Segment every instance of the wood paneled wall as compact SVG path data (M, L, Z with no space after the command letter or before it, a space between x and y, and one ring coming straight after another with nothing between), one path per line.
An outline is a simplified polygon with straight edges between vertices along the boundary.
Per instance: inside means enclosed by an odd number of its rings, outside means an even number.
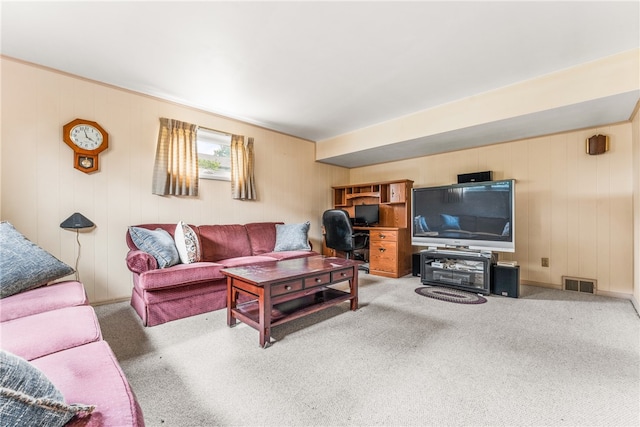
M491 169L496 179L513 178L517 179L516 252L502 257L520 262L522 281L560 287L562 275L597 279L600 292L627 295L640 292L634 284L634 221L638 229L638 186L639 127L637 113L634 122L578 131L349 170L315 162L315 144L195 109L0 57L2 92L0 199L0 219L10 221L29 238L72 266L76 262L76 234L59 228L59 223L78 210L97 224L96 230L81 234L80 276L93 303L128 298L131 287L131 276L123 262L126 251L124 236L127 226L144 222L234 223L277 220L288 222L312 221L311 238L315 247L321 248L320 212L331 206L330 186L407 178L413 180L416 187L455 183L457 174ZM169 117L224 131L255 137L258 202L232 201L228 182L202 180L198 199L152 196L151 177L160 117ZM62 125L78 117L99 122L110 133L110 148L101 155L101 171L88 176L72 168L72 150L62 142ZM599 156L588 156L584 150L584 140L597 132L611 137L611 151ZM549 268L540 266L542 256L551 259Z
M600 294L633 294L634 248L633 170L632 127L631 122L603 127L577 131L395 162L379 166L356 168L350 171L350 183L379 181L403 178L414 180L414 188L456 183L458 174L489 170L493 171L494 179L516 178L516 253L500 255L502 259L515 259L521 266L521 278L524 283L536 283L560 288L562 276L596 279ZM610 135L611 150L603 155L591 156L585 153L585 139L599 133ZM542 257L550 258L550 267L541 267Z
M131 275L125 265L125 233L128 226L143 223L185 221L192 224L239 223L258 221L311 222L310 237L315 248L321 248L321 212L331 205L331 186L348 182L348 170L315 162L315 148L313 143L177 104L138 94L1 57L2 89L1 169L0 218L10 222L27 237L70 265L75 265L77 250L75 233L60 229L59 224L74 212L80 212L98 225L94 230L80 233L81 251L79 261L80 277L92 303L128 298L132 285ZM162 197L151 194L151 181L160 117L168 117L231 133L255 137L257 201L239 201L231 199L230 182L201 179L199 198ZM100 172L88 175L72 167L73 151L62 142L62 126L77 117L99 122L110 135L109 148L100 155Z

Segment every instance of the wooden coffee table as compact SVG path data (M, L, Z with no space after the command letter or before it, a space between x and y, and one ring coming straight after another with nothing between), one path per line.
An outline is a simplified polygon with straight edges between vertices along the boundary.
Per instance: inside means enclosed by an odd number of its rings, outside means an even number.
M231 327L239 320L258 330L260 334L260 346L266 348L271 344L270 337L272 327L330 307L345 301L350 301L350 310L358 310L358 262L334 257L315 256L296 259L271 262L248 266L222 269L222 273L227 276L227 324ZM349 281L349 293L330 286L345 281ZM252 300L240 304L237 298L241 293Z

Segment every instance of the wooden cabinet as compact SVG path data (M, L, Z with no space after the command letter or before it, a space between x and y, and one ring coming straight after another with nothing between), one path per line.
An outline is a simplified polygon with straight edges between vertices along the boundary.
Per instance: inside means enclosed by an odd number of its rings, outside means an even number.
M369 255L370 273L383 276L392 277L400 277L402 272L399 268L399 262L400 257L399 244L401 229L370 228L369 233Z
M411 273L411 240L410 235L411 219L411 192L413 181L409 180L392 181L332 187L333 193L334 208L346 210L353 219L355 212L354 205L363 204L379 204L379 222L376 226L368 227L355 227L359 230L366 230L370 233L369 244L369 260L370 274L397 278ZM323 245L323 254L330 256L341 256Z

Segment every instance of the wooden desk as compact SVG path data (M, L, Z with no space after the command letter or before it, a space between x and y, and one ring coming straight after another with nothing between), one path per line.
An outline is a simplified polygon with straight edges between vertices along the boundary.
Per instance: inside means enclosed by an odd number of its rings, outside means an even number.
M336 186L332 187L333 195L333 208L346 210L352 219L355 215L355 206L361 204L377 204L379 208L379 222L377 227L353 227L357 230L367 230L370 234L369 257L370 274L388 277L398 278L411 273L411 257L412 253L411 240L411 194L413 181L402 178L402 180ZM325 247L323 242L323 253L328 256L345 256Z

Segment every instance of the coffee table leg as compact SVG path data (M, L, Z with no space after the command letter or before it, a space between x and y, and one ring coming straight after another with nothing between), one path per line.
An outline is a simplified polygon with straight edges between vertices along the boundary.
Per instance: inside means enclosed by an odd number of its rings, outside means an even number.
M259 302L259 315L260 347L266 348L270 346L271 318L271 313L272 309L271 304L270 287L266 287L261 289L258 296Z
M233 327L236 323L236 318L232 315L232 310L236 308L238 291L233 287L233 278L227 276L227 322L228 326Z
M349 283L350 283L350 290L351 296L350 309L355 312L358 308L358 268L354 266L353 276Z

